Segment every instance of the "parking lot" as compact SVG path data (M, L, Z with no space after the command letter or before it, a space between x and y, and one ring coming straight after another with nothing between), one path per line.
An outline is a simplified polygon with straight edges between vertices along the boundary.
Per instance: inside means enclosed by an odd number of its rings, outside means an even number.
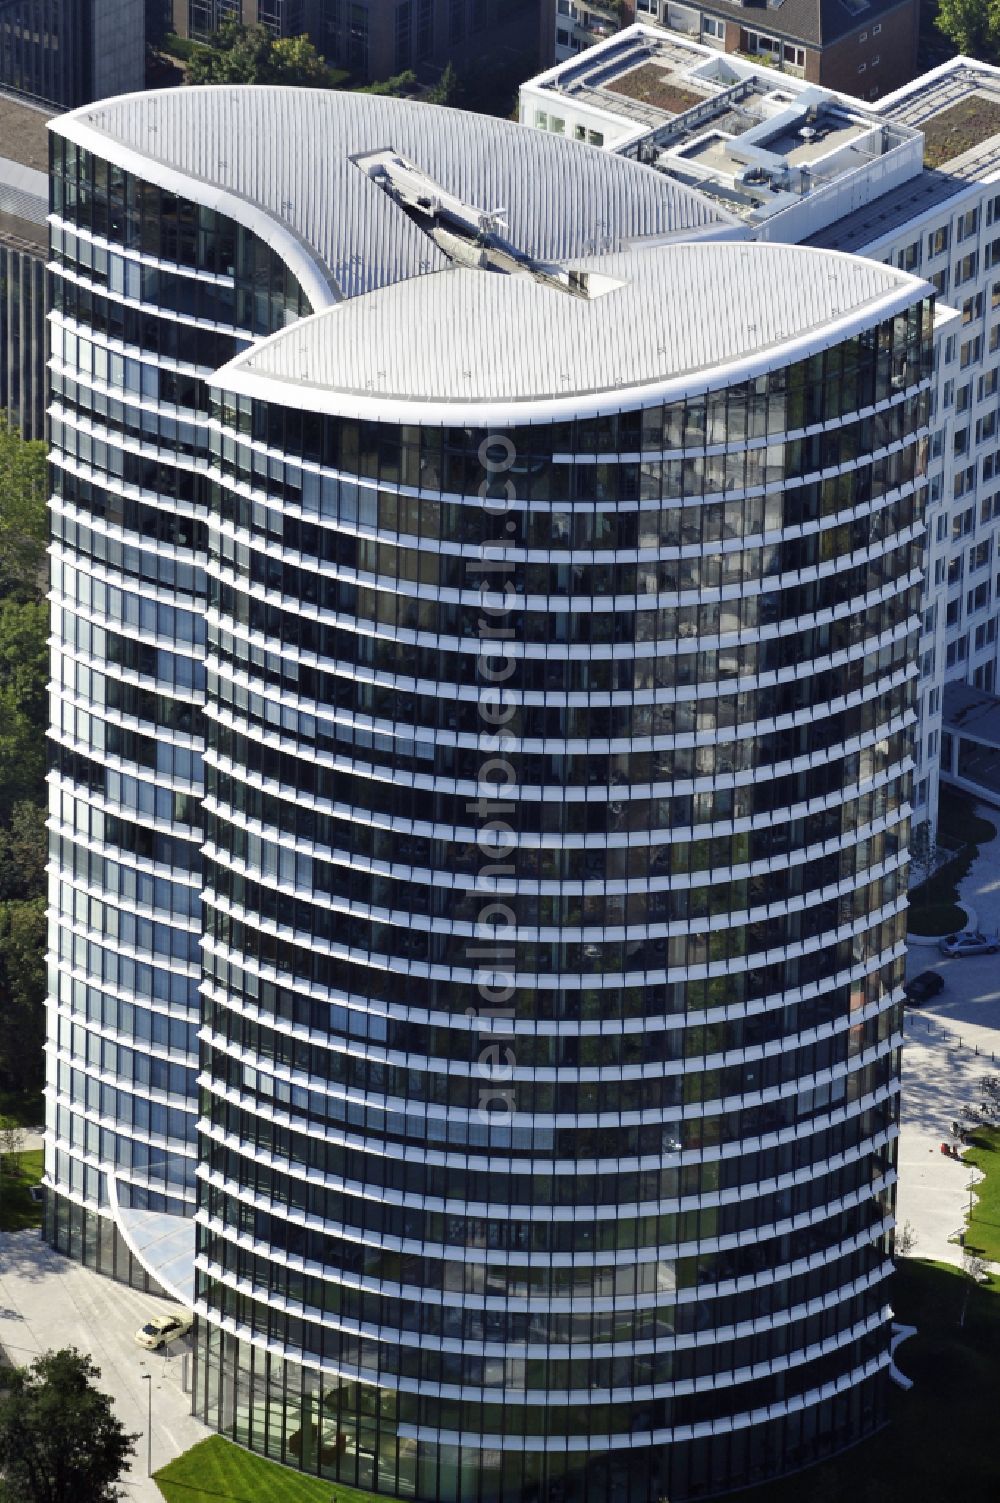
M36 1234L25 1232L0 1236L0 1343L12 1363L22 1366L47 1349L75 1345L101 1368L100 1387L113 1397L116 1413L128 1431L140 1433L130 1476L126 1479L125 1496L134 1503L163 1503L155 1483L147 1478L147 1446L151 1438L151 1463L154 1470L210 1433L189 1415L190 1353L188 1340L174 1343L163 1352L144 1352L134 1341L134 1333L152 1314L174 1313L178 1307L111 1281L53 1252ZM152 1388L152 1433L147 1436L148 1386ZM143 1373L150 1373L150 1386L143 1379Z

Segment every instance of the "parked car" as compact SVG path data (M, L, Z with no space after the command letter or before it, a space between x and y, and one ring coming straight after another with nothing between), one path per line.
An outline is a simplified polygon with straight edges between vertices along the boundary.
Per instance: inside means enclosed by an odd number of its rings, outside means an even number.
M939 941L939 948L942 954L951 957L961 957L985 954L994 954L1000 951L1000 936L982 933L977 931L965 931L960 933L948 935Z
M904 985L904 995L907 1001L917 1006L925 1004L941 992L944 986L944 979L939 973L932 971L926 971L919 974Z
M170 1342L187 1334L193 1326L193 1316L182 1313L177 1315L153 1317L135 1333L135 1339L138 1344L148 1350L160 1350Z

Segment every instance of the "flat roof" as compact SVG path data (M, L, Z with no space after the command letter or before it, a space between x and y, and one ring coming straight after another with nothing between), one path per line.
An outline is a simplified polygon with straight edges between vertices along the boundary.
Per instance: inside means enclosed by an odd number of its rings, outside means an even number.
M902 185L818 232L806 243L849 251L861 251L922 215L967 191L971 183L986 182L1000 173L1000 69L959 57L906 86L881 102L886 118L902 126L919 129L925 135L925 164L923 170Z
M974 687L964 682L956 681L944 684L942 703L942 719L945 730L966 737L1000 748L1000 697Z
M47 175L48 169L48 143L47 122L53 115L53 111L0 91L0 156Z
M637 25L590 49L584 58L568 62L531 81L532 100L551 99L554 114L558 98L600 109L628 127L619 152L651 163L669 177L702 193L723 213L751 227L893 154L905 158L907 175L920 171L920 139L917 129L865 105L782 72L645 25Z
M47 122L52 112L0 92L0 238L5 244L39 256L47 254L48 234L46 219L48 208L48 141Z
M928 284L877 263L784 244L729 240L638 248L577 263L597 279L593 296L576 296L528 276L496 276L469 269L454 269L382 289L301 321L242 353L212 379L222 389L324 412L377 416L389 421L540 421L567 412L601 411L745 378L836 341L915 302Z

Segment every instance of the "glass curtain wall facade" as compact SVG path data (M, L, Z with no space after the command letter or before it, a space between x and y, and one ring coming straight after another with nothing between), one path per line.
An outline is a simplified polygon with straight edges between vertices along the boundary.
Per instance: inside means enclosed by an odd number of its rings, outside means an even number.
M147 183L52 135L51 242L52 681L50 804L50 992L48 1234L56 1246L131 1281L143 1278L106 1224L114 1197L126 1208L194 1215L200 961L206 570L210 460L207 377L252 340L308 310L296 284L266 246L224 216Z
M45 268L44 249L10 237L6 241L0 237L0 411L6 411L26 439L44 438L45 388Z
M197 1413L247 1446L342 1482L431 1500L696 1498L798 1468L871 1432L886 1420L906 868L932 327L928 303L736 385L703 374L678 401L495 432L407 423L361 423L218 392L207 533L209 590L205 716L203 1110L199 1198Z
M145 0L4 0L0 7L0 86L65 110L116 92L141 88L144 82Z

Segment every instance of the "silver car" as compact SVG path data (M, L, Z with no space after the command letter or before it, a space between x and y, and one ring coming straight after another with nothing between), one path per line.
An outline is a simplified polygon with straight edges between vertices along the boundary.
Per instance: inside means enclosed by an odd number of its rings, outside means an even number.
M939 948L942 954L949 957L962 957L997 953L1000 949L1000 937L975 931L965 931L961 933L948 935L939 941Z

